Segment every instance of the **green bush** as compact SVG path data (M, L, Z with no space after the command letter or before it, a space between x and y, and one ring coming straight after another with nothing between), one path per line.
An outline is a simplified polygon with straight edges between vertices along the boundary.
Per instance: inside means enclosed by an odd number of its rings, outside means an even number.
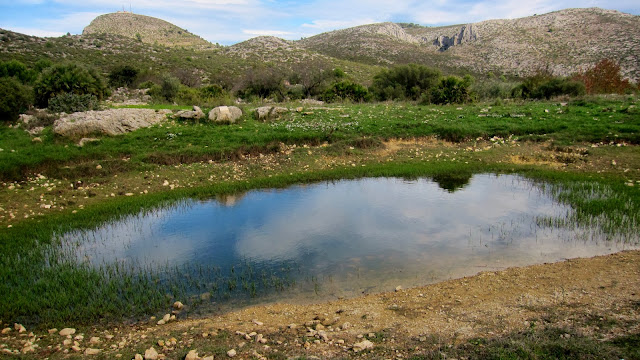
M210 99L214 99L220 97L225 93L224 89L220 86L216 84L211 84L213 85L208 85L204 86L199 89L201 97L208 100Z
M473 78L468 75L463 78L460 78L456 76L449 76L442 78L436 87L431 92L431 102L437 104L460 104L469 102L472 100L471 91L471 86L473 83Z
M584 83L567 78L559 78L551 76L547 74L537 74L528 78L521 84L515 87L512 91L512 96L517 98L530 99L549 99L553 97L562 95L577 96L583 95L587 92Z
M167 75L163 77L160 85L154 85L150 88L149 95L151 95L153 99L159 102L174 102L180 90L181 86L180 81L176 78L172 76Z
M6 62L0 61L0 77L13 77L17 79L24 84L31 84L37 79L38 73L37 71L29 69L22 63L16 60L10 60Z
M424 93L428 92L437 84L441 74L439 70L416 64L409 64L407 65L397 66L388 70L383 70L374 76L372 91L379 100L386 100L407 99L416 100L424 96Z
M196 105L202 102L199 89L189 87L185 86L181 86L176 95L175 100L178 104L185 105Z
M138 77L139 71L135 68L129 65L124 65L115 68L109 73L108 77L110 86L118 88L121 87L131 87Z
M0 78L0 121L15 121L18 117L18 115L26 111L32 103L31 90L26 86L20 83L17 79L10 77L6 77L4 78Z
M55 65L45 70L41 75L39 79L34 86L35 100L36 105L40 107L47 107L50 99L60 94L69 93L73 93L79 95L90 94L101 100L108 95L108 90L102 77L92 68L86 68L77 64L67 64L63 65Z
M59 113L63 112L66 113L70 113L94 110L98 109L99 102L95 95L87 94L80 95L72 93L64 93L49 99L48 108L51 112Z
M343 81L334 84L328 89L325 92L323 96L324 101L332 102L340 100L348 100L356 102L360 102L367 101L371 100L371 95L368 90L368 89L361 85L348 81Z

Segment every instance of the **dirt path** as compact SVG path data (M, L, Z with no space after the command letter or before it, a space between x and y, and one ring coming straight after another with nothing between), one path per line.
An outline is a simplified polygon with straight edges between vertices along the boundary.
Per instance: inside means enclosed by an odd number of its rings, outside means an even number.
M628 251L613 255L483 273L473 276L422 287L310 305L279 304L254 307L204 319L171 321L159 326L156 318L148 323L108 329L85 329L65 338L54 331L35 334L20 333L12 326L0 338L2 353L26 352L27 356L35 358L60 358L78 356L96 358L115 358L132 359L137 353L144 357L145 351L153 347L159 354L157 358L184 359L190 350L195 350L202 359L212 355L219 360L235 353L234 359L285 359L298 357L400 359L454 345L472 338L497 338L514 332L553 327L603 340L640 331L640 251Z

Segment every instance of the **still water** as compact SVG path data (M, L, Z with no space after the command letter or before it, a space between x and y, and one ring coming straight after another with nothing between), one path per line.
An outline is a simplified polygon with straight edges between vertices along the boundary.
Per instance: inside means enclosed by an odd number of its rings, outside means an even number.
M173 206L129 217L93 230L66 234L64 239L80 261L95 267L117 264L128 271L147 271L179 277L188 272L189 284L184 291L189 294L208 293L212 302L232 299L243 294L248 298L274 298L295 301L326 299L394 289L398 285L409 287L474 274L481 271L611 253L635 246L625 243L605 241L598 229L569 229L542 225L542 218L568 218L573 210L569 207L558 203L539 185L518 176L485 174L466 179L431 179L369 178L302 185L280 190L258 190L239 195L206 201L188 200Z

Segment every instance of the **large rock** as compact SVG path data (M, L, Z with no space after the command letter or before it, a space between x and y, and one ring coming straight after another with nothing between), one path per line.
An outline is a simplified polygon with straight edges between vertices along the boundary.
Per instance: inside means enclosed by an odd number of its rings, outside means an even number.
M55 121L53 128L54 133L58 135L70 137L85 137L92 134L117 135L127 133L142 128L148 127L160 122L166 120L166 115L172 112L168 110L138 109L131 109L124 108L120 109L112 109L101 111L97 111L79 112L67 115Z
M289 112L288 108L281 107L267 106L257 108L255 112L257 120L262 121L267 121L277 119L282 115Z
M204 118L205 115L203 111L197 106L193 106L193 110L186 110L180 111L175 114L175 117L183 119L193 119L198 120Z
M231 123L235 123L242 115L242 110L235 106L220 106L211 110L209 114L209 120L214 122Z

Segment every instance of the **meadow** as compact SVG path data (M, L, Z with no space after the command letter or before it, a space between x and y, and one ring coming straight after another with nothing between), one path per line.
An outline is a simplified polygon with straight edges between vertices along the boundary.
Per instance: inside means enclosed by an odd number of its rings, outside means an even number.
M516 173L546 184L557 200L570 205L577 211L572 219L543 219L551 226L597 226L613 237L635 238L640 210L640 157L637 149L640 142L640 118L636 96L559 101L437 106L419 106L409 103L352 104L343 103L294 111L273 122L258 122L252 118L250 104L243 107L246 116L237 124L217 125L176 120L121 136L105 137L79 148L75 140L56 137L49 126L35 143L23 129L5 126L0 129L0 173L4 182L0 194L3 206L0 221L0 319L42 328L70 324L100 324L139 319L165 311L177 298L197 305L198 299L185 300L187 287L200 287L185 280L185 272L209 272L219 288L253 297L295 286L285 273L259 274L242 265L230 272L225 269L167 269L174 275L168 280L152 272L137 272L123 265L96 269L77 262L61 245L60 235L75 229L88 229L124 216L173 204L185 198L208 199L259 188L282 188L293 184L363 177L466 178L475 173Z

